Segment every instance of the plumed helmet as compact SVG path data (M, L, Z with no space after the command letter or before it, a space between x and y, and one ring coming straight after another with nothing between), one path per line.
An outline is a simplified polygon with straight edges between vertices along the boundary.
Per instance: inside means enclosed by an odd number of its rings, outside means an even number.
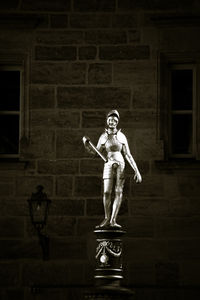
M120 118L119 114L117 110L112 110L107 114L107 118L111 116L116 116L119 120Z

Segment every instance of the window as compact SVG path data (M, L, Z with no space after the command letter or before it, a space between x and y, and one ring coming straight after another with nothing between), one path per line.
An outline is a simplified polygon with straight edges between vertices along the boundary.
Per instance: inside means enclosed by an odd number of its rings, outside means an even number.
M200 153L199 137L200 133L199 126L199 113L198 98L200 94L200 88L197 83L200 69L199 58L193 54L189 55L180 53L176 54L160 54L160 79L159 83L160 93L160 136L164 143L165 160L176 159L174 158L195 159L200 159L199 151Z
M195 133L195 106L196 92L195 94L196 86L196 74L194 65L177 65L171 64L169 70L169 89L170 93L169 116L169 139L170 143L169 152L171 157L194 157L195 155L196 134Z
M4 68L6 67L0 69L0 88L1 92L0 111L0 157L17 157L19 154L20 125L20 113L21 81L21 70L16 68Z
M22 158L22 140L23 144L27 139L29 130L28 125L28 60L28 55L21 53L15 53L7 51L8 52L0 52L0 159L18 159Z

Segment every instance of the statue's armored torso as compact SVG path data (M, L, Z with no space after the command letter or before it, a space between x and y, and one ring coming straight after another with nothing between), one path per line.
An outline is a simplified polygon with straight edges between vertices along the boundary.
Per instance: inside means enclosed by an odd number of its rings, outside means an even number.
M108 134L108 136L107 140L105 144L105 148L108 153L111 152L117 152L117 151L121 152L122 148L122 144L117 138L117 134Z
M104 148L107 154L108 161L104 166L103 178L112 178L113 174L113 165L117 163L118 164L117 171L117 176L122 177L124 176L124 170L125 164L124 159L122 153L123 144L123 140L120 135L124 135L119 131L114 132L116 133L110 133L106 130L102 135L100 139L101 146Z
M122 143L118 140L117 135L118 134L108 134L108 138L104 146L107 153L107 158L110 160L115 160L115 161L123 163L124 161L124 159L121 152L122 150Z

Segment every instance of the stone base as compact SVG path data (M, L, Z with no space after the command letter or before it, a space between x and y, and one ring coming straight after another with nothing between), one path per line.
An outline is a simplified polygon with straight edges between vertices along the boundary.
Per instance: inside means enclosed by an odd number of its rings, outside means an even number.
M94 233L96 237L96 254L95 256L96 262L94 278L95 280L95 285L93 289L88 290L85 294L85 299L99 299L97 300L110 299L120 300L123 299L134 299L134 292L131 290L121 286L121 281L123 278L122 255L123 248L122 245L122 237L126 232L118 228L108 227L94 229Z
M122 237L126 232L117 228L117 229L110 227L105 227L107 228L95 229L94 233L96 236L96 240L97 244L96 251L96 265L94 279L95 277L95 285L100 288L104 287L105 288L113 290L120 287L120 283L123 278L122 257Z

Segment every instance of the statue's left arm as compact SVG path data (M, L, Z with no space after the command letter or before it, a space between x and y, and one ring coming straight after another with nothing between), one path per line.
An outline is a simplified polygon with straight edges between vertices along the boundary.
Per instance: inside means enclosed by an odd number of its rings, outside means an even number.
M136 182L142 182L142 177L140 173L136 163L131 154L129 147L128 142L124 134L120 132L119 131L118 138L123 145L123 153L126 159L130 165L133 169L135 173L134 180L135 178Z

